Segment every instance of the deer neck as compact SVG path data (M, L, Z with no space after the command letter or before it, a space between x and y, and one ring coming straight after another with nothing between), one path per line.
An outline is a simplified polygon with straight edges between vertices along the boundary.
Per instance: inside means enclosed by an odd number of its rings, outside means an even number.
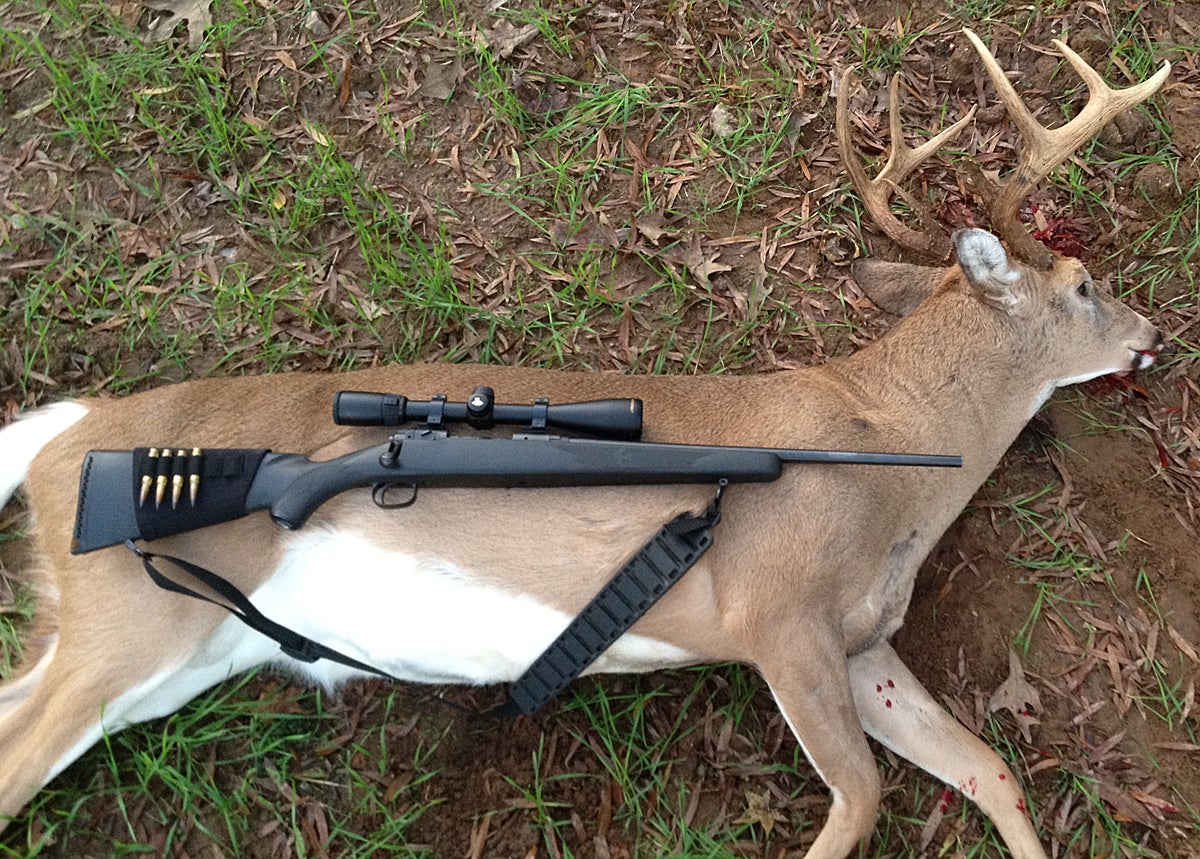
M990 471L1055 387L1039 354L1018 336L1024 329L1002 313L985 306L971 296L951 291L932 297L898 323L886 337L845 360L843 371L868 403L878 403L886 413L904 426L920 427L914 442L945 450L955 448L971 453L971 471Z

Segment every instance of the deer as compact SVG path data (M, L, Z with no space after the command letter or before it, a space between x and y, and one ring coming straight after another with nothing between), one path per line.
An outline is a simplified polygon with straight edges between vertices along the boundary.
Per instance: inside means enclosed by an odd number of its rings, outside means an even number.
M921 563L1054 389L1102 375L1149 368L1164 342L1155 326L1096 283L1080 261L1053 253L1028 236L1018 211L1025 195L1113 117L1153 96L1170 73L1167 63L1146 81L1116 90L1060 40L1053 43L1089 87L1087 106L1066 125L1050 131L1034 120L988 47L966 32L1023 139L1018 166L991 198L992 232L970 227L946 237L904 227L889 209L900 182L968 125L974 110L915 150L902 141L898 74L890 84L891 153L882 171L870 179L854 151L848 105L852 70L842 75L836 103L836 137L850 182L873 219L893 242L924 257L954 254L940 265L860 259L852 276L877 307L901 316L886 334L850 355L810 367L737 377L611 375L514 367L416 364L338 373L296 373L189 381L112 399L82 398L44 406L0 431L0 503L22 486L31 516L34 559L26 573L39 599L20 664L0 689L0 815L10 822L39 790L108 732L167 715L220 681L269 663L332 689L364 674L341 664L298 662L217 607L158 589L142 572L137 558L119 546L84 555L69 552L82 457L89 449L123 449L164 439L205 447L267 447L326 460L383 441L384 430L334 425L328 407L337 389L400 391L415 396L463 395L483 378L512 401L634 397L644 400L649 441L958 453L960 470L839 465L790 467L773 483L728 486L714 544L696 566L590 668L590 672L642 672L700 663L740 662L758 671L804 754L832 795L827 818L805 855L811 859L845 858L873 831L881 800L880 777L868 737L967 795L992 822L1014 858L1045 859L1019 780L1003 759L936 702L888 643L902 623ZM413 683L488 684L514 681L635 549L671 516L704 508L711 487L678 486L432 489L404 511L382 510L364 489L348 491L325 503L303 529L285 532L262 513L150 543L227 575L267 615Z

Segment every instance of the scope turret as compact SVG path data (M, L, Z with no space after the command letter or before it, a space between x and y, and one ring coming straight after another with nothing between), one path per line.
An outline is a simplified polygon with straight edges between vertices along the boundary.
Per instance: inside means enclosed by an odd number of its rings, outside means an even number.
M489 429L498 424L524 425L533 430L543 430L551 427L609 438L635 440L640 438L642 430L642 402L637 399L610 399L556 404L540 399L529 405L495 403L492 388L476 387L466 402L450 402L441 395L426 401L411 400L401 395L342 390L334 395L333 418L336 424L356 426L398 426L405 423L419 421L438 427L450 422L463 422L477 429Z

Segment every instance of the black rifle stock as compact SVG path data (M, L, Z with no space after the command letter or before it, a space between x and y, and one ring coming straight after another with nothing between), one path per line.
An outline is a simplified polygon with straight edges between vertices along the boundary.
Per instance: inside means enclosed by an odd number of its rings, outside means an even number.
M81 553L133 539L155 539L268 510L273 520L286 529L299 529L322 504L343 491L370 486L422 487L547 487L736 482L768 482L779 478L784 462L941 467L961 467L959 456L690 445L569 438L532 434L506 438L451 437L440 431L413 429L395 434L390 442L330 460L314 462L303 455L262 451L205 450L204 487L199 505L139 503L137 484L147 448L134 451L92 451L84 462L73 552Z

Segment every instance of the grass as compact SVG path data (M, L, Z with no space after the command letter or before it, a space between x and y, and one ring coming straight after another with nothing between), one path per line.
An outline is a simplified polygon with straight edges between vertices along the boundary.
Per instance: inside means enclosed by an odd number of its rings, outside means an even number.
M81 329L114 333L115 391L144 382L147 372L120 366L120 357L155 345L154 374L193 374L187 356L213 340L226 352L204 357L205 372L287 368L320 356L329 367L359 335L394 344L391 358L409 360L428 353L449 328L470 328L479 357L501 358L491 343L551 340L533 360L563 365L575 359L578 340L594 335L569 290L523 303L518 313L479 312L478 296L464 295L444 226L396 209L391 191L340 154L345 139L332 124L305 115L293 96L270 101L278 75L265 77L249 110L234 102L233 78L206 53L179 52L169 45L144 45L121 23L86 4L49 7L50 28L13 28L4 42L13 59L45 67L62 136L111 169L120 184L158 210L170 204L166 186L183 176L191 185L188 202L202 196L258 245L272 247L276 263L231 266L239 249L224 247L206 271L191 273L198 312L157 344L155 319L168 300L127 288L129 283L180 279L191 263L191 248L158 246L149 236L150 260L120 218L93 214L83 223L49 221L33 210L18 217L19 239L49 232L67 232L40 267L24 271L14 306L23 307L22 385L61 374L62 339ZM676 86L581 81L555 74L540 82L573 94L568 108L531 116L493 52L442 24L432 30L471 47L464 60L475 63L480 93L496 108L497 119L536 133L515 155L515 175L476 187L547 236L587 234L615 203L600 190L628 180L640 183L640 209L707 230L706 221L730 211L733 226L792 154L786 98L791 84L768 64L771 32L767 26L736 58L752 64L750 79L727 79L738 64L701 65L707 104L681 103ZM662 247L634 253L663 276L634 299L654 309L647 318L685 327L679 339L689 339L700 319L684 320L694 302L686 268L670 261L683 253L685 237L672 236ZM353 247L357 270L337 272L352 283L348 302L361 314L363 332L348 331L320 311L322 290L299 285L333 236ZM529 262L538 278L581 285L611 282L615 271L611 246L606 253L536 250ZM643 170L637 162L729 101L740 119L724 138L707 132L693 156ZM233 5L209 37L212 44L239 44L264 23L254 7ZM702 338L700 348L666 349L690 368L728 361L730 343ZM332 43L287 55L300 74L316 69L333 74ZM396 154L410 162L427 143L419 121L405 124ZM657 134L635 146L621 130L649 120ZM228 353L233 342L262 342L268 351L243 359ZM138 167L149 164L151 181L112 154L133 149ZM606 328L628 304L609 300L603 309ZM566 213L561 230L539 216L546 211ZM422 22L414 22L402 35L418 42ZM432 217L458 219L453 210L433 211ZM82 32L96 33L96 42L71 38ZM228 298L245 307L233 313ZM46 314L47 300L60 306Z
M31 809L32 822L23 840L7 838L0 851L5 856L77 855L104 843L108 855L175 855L205 844L220 844L236 855L259 855L262 839L288 844L295 856L320 856L335 844L341 857L369 857L383 851L395 856L424 856L426 851L413 848L405 831L436 804L421 797L424 784L435 775L425 764L431 749L422 747L411 762L389 762L386 744L366 738L369 748L331 749L328 725L335 718L326 712L322 696L247 676L212 690L175 715L159 723L140 725L106 739L85 756L92 778L87 783L57 782L38 796ZM81 795L112 809L104 818L90 818L79 805ZM398 768L411 774L399 791L378 775ZM377 772L348 766L350 759L365 752L378 762ZM314 841L314 818L321 821L319 841ZM147 830L155 833L153 843L144 841ZM344 767L349 777L332 774ZM394 692L386 706L393 709Z
M13 665L19 662L19 658L22 651L22 633L33 617L36 603L31 593L23 589L18 589L14 595L14 601L0 617L0 648L3 658L0 669L6 677L11 675ZM4 534L6 540L9 535Z
M493 18L468 5L218 3L201 49L140 39L143 23L91 0L22 0L0 30L0 159L23 165L5 176L0 243L0 398L26 404L73 392L123 394L195 376L353 368L383 361L475 361L652 373L740 373L818 361L847 352L881 328L844 285L854 237L870 233L829 148L832 109L826 86L834 69L857 63L865 77L915 69L929 80L929 100L905 103L906 133L945 124L965 95L945 88L940 62L951 23L920 13L861 25L869 11L845 5L780 21L730 4L677 4L629 13L563 2L509 4ZM585 682L535 724L489 730L442 719L393 690L353 688L335 703L262 675L217 687L175 715L108 738L50 786L0 840L2 856L169 855L424 856L485 824L519 855L588 856L598 824L581 816L609 804L605 836L617 855L724 857L800 851L824 817L828 799L752 671L725 666L634 681ZM1145 144L1128 153L1097 142L1049 183L1063 210L1089 214L1100 232L1124 231L1091 262L1126 300L1165 321L1178 347L1167 371L1189 371L1200 349L1187 315L1195 307L1200 187L1162 104L1146 108ZM1003 633L1035 667L1059 621L1093 654L1109 634L1079 617L1136 607L1163 630L1162 573L1121 546L1106 560L1090 555L1071 515L1052 506L1059 478L1042 474L1006 499L996 526L1029 610ZM1028 780L1045 816L1073 800L1065 853L1139 852L1145 832L1113 813L1085 756L1062 725L1061 763ZM889 795L875 836L860 856L908 855L942 788L881 754ZM1197 739L1184 678L1189 666L1161 633L1161 650L1139 663L1133 708L1185 743ZM1088 18L1072 3L1027 6L971 0L951 4L951 15L1042 43ZM1136 76L1158 64L1153 8L1112 11L1114 56ZM936 831L930 850L967 856L997 855L993 828L962 805ZM1038 754L997 715L984 719L983 734L1019 772ZM1165 208L1126 190L1153 166L1178 182L1178 199ZM0 618L0 643L10 660L32 604L21 590ZM532 42L508 57L488 38L499 19L537 30ZM932 167L915 196L957 200L954 184ZM437 66L462 65L445 96L419 93ZM1089 432L1134 429L1121 409L1096 409ZM747 814L752 793L781 817L771 830ZM1003 679L975 675L960 694L968 705ZM998 131L986 128L945 157L955 162ZM1131 589L1113 578L1110 567L1138 562ZM1169 822L1200 836L1195 810ZM515 762L495 749L507 742L521 751Z

